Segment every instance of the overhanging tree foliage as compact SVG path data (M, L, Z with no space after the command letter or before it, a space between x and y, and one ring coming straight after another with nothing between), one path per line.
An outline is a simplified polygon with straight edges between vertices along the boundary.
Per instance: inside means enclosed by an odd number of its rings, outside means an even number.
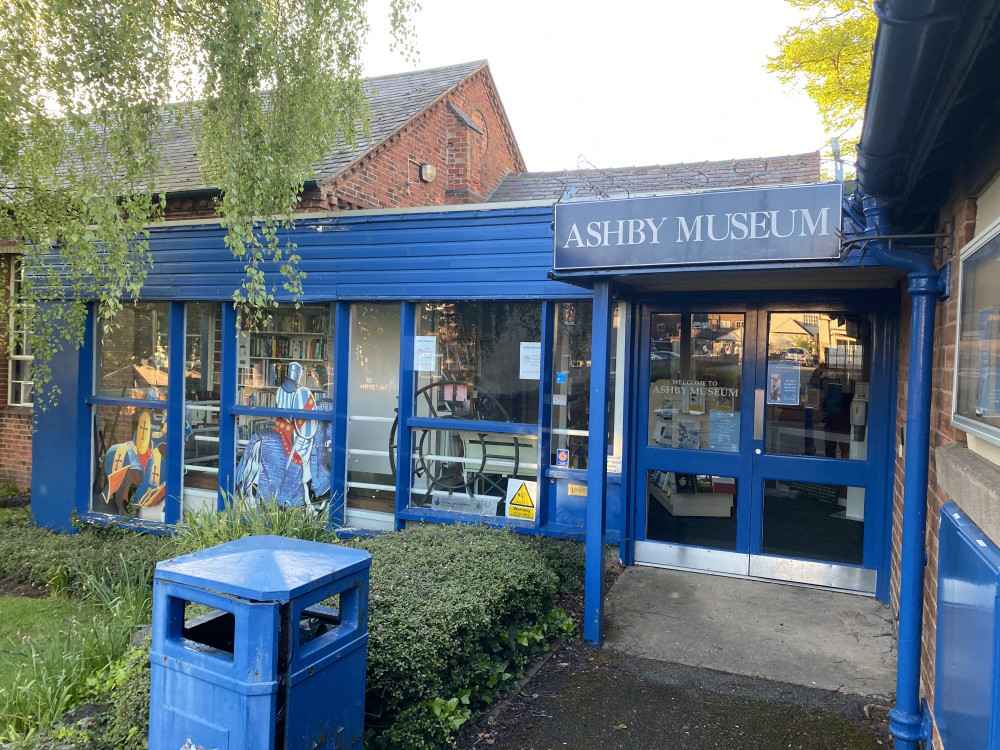
M802 86L809 97L816 103L823 122L831 136L839 136L857 126L863 117L871 64L872 49L877 29L877 20L869 0L786 0L790 5L804 13L801 21L789 29L777 40L778 55L768 58L767 70L776 74L783 83Z
M0 0L0 242L21 245L27 272L23 289L35 358L36 385L49 381L48 363L60 339L82 342L87 300L95 300L108 327L124 301L138 297L149 266L148 227L160 219L166 197L156 192L163 168L163 132L170 127L187 127L194 133L204 184L218 190L217 207L231 252L246 263L245 279L233 296L246 320L260 320L273 305L274 291L265 281L265 269L272 263L281 269L285 288L297 298L303 283L294 248L280 241L279 230L291 224L296 203L314 165L331 152L339 135L351 144L364 133L367 112L359 57L369 29L363 0ZM414 53L409 17L419 8L417 0L391 0L393 43L408 57Z

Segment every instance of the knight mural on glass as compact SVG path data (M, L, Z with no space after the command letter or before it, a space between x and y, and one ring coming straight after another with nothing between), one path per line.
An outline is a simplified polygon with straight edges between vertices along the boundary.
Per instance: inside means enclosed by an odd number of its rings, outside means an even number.
M300 418L277 418L274 425L257 431L250 439L237 468L237 488L257 501L271 501L285 506L308 505L321 505L330 490L330 455L331 422ZM310 389L300 384L304 369L298 361L288 363L287 375L275 393L275 405L278 409L332 411L332 400L325 398L316 398Z
M104 471L106 479L101 498L106 506L113 506L119 515L128 515L130 505L139 508L150 508L159 504L165 496L165 483L164 460L166 433L165 411L144 409L138 412L138 421L131 440L114 445L106 452L104 459ZM151 389L147 398L158 399L157 393Z

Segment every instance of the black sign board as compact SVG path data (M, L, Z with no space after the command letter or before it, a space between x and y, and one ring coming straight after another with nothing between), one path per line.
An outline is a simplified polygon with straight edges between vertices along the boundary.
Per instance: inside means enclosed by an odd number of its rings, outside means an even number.
M554 271L643 268L664 266L834 260L840 257L840 242L836 232L840 228L842 188L838 183L692 193L654 197L557 204L555 210Z

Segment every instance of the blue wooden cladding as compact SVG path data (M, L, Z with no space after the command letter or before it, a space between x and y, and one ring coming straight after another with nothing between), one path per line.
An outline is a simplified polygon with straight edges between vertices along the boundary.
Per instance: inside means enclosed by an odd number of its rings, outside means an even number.
M390 214L341 214L335 218L303 219L281 237L295 243L306 275L303 301L359 300L500 299L587 298L588 291L549 279L552 250L552 207L540 206L531 208ZM154 264L143 286L143 300L228 300L243 278L243 264L234 259L224 243L224 231L218 224L194 224L153 228L149 239ZM282 279L277 273L267 276L280 298L289 296L282 290Z

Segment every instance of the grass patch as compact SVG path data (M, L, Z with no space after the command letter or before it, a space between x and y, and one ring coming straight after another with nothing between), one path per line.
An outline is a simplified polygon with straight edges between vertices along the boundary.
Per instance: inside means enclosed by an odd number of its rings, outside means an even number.
M66 628L79 605L67 599L49 598L28 598L12 596L0 596L0 689L13 687L15 677L23 664L30 660L32 648L55 639L61 630Z

